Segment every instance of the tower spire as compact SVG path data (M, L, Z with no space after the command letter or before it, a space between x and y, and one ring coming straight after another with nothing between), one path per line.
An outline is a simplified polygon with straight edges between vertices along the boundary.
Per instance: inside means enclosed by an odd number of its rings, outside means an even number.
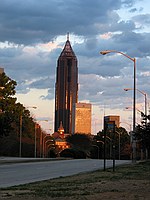
M69 42L69 32L67 32L67 39Z

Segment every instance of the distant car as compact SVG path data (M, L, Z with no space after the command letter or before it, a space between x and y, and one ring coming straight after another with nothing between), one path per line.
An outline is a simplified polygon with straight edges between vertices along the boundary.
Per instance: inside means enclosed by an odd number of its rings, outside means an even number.
M83 151L75 149L67 148L69 149L65 149L60 152L60 157L64 157L78 159L86 159L86 153Z

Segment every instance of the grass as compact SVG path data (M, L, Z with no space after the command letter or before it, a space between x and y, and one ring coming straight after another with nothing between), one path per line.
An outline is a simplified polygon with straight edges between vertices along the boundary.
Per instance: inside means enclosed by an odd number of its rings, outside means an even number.
M132 199L139 199L139 195L137 191L142 192L143 190L143 195L148 195L147 192L150 191L146 189L150 187L150 161L146 162L142 162L134 164L121 166L116 167L115 172L112 171L112 169L108 169L104 172L105 171L99 170L94 172L84 173L72 176L66 177L62 177L45 181L38 182L19 186L11 187L4 189L0 189L0 193L7 194L10 198L10 195L17 197L24 197L28 197L28 199L34 196L37 200L39 196L43 198L49 197L49 199L56 199L59 197L60 200L65 198L70 199L88 199L89 196L91 200L94 195L96 200L96 195L105 195L110 193L118 196L118 195L122 194L122 198L125 197L126 199L128 192L129 194L133 193ZM146 190L144 193L144 189ZM131 190L132 187L132 192Z

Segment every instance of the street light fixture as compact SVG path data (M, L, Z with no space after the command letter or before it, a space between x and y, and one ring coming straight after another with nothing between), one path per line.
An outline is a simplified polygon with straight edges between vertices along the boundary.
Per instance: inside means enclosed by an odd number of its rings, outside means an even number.
M144 92L138 89L136 89L137 91L143 95L144 95L144 99L145 101L144 100L145 104L145 116L147 116L147 94ZM134 90L131 88L124 88L125 91Z
M119 154L118 157L120 161L121 148L120 147L120 138L121 140L120 135L121 133L117 131L114 132L117 133L119 138L118 141L119 142L118 147L119 149L118 150Z
M98 156L97 154L97 158L98 160L100 156L99 155L100 149L98 145L92 145L92 146L97 148L97 152Z
M43 158L46 157L47 157L47 153L48 147L49 146L52 145L50 146L55 146L55 144L51 142L55 142L54 141L53 139L49 139L45 141L44 144L44 154ZM50 144L48 145L47 146L48 142L50 142Z
M43 145L42 143L43 149L43 159L45 156L45 141L46 137L50 137L51 135L50 134L46 134L43 138Z
M101 51L100 54L105 55L111 53L117 53L122 55L126 57L132 61L133 61L134 65L134 80L133 95L133 132L135 131L136 115L136 111L135 113L136 107L136 59L134 58L132 58L126 54L125 54L122 52L115 50L103 50L105 51ZM134 140L133 149L133 160L135 163L136 159L136 144L134 139L133 142Z
M20 136L19 141L19 157L22 157L22 112L21 110L20 121L19 119L20 122L19 135ZM34 106L30 107L31 106L25 108L31 108L35 109L38 107Z
M106 135L105 137L110 140L110 160L112 156L112 138L110 138L110 137ZM104 135L101 137L104 138Z
M38 122L35 122L35 139L34 143L35 141L34 154L35 159L37 157L36 153L37 155L37 148L36 150L37 146L37 141L36 143L37 135L36 130L38 123L39 122L43 121L44 122L48 122L48 120L38 120ZM42 133L41 131L40 138L40 156L41 158L42 148L42 142L43 136L42 138Z
M136 109L141 115L144 114L142 111L137 108ZM127 110L132 108L133 107L128 106L124 108ZM138 124L137 121L136 124Z

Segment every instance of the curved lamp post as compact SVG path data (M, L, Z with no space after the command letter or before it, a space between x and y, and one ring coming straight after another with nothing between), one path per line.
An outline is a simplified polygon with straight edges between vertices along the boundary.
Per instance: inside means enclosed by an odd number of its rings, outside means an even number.
M145 107L145 114L147 117L147 94L144 92L138 89L136 89L137 91L143 95L144 95L144 99ZM125 91L134 90L131 88L124 88Z
M39 125L40 128L39 122L48 122L48 120L37 120L39 121L35 121L35 141L34 152L34 156L36 159L37 155L37 140L36 142L37 138L37 132L36 134L37 130L36 130ZM42 132L40 132L40 158L42 155L41 156L42 153L42 141L43 139Z
M111 53L117 53L122 55L126 57L132 61L133 61L134 65L134 79L133 94L133 132L135 131L136 117L136 59L134 58L132 58L126 54L125 54L122 52L115 50L103 50L105 51L101 51L100 54L105 55ZM133 146L133 161L137 160L136 159L136 147L135 140L132 141L134 141Z
M92 146L97 148L97 152L98 154L97 159L99 159L99 153L100 151L99 146L95 145L92 145Z
M142 111L137 108L136 107L136 111L138 111L141 115L144 114ZM128 106L124 108L127 110L133 108L129 106ZM138 124L137 121L136 124Z
M43 138L43 142L42 146L43 148L43 159L45 156L45 144L46 140L45 142L46 137L50 137L51 135L50 134L46 134Z
M20 122L19 133L20 136L19 141L19 157L22 157L22 113L21 113L19 121L20 121L19 124ZM25 108L28 108L26 109L31 108L35 109L38 107L34 106L29 106Z

